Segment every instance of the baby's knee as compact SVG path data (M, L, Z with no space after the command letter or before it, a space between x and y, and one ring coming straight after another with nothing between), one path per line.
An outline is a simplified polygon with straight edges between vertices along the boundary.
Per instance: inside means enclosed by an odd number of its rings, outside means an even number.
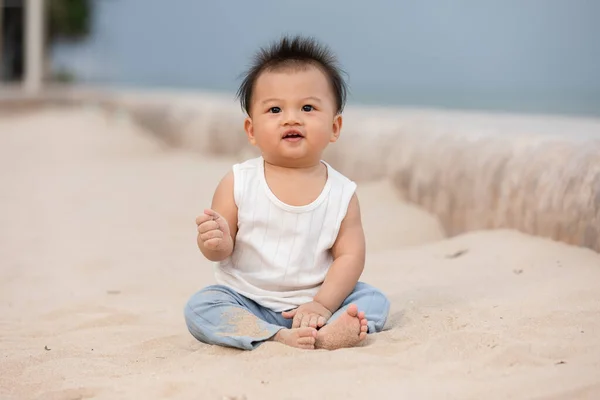
M387 317L390 307L390 302L386 295L380 290L372 287L372 292L371 294L374 307L383 315Z
M230 304L234 302L233 298L228 289L217 285L213 285L205 288L192 295L184 307L184 314L186 322L190 330L201 331L202 327L206 325L206 321L210 321L214 312L216 307L223 304ZM191 332L195 337L195 332Z
M380 332L383 330L388 318L391 303L386 295L380 290L370 285L362 284L359 288L360 298L364 299L369 320L369 333Z
M384 310L389 310L390 303L386 295L379 289L370 285L364 283L360 281L357 285L355 292L361 298L368 298L370 303L376 308Z
M375 289L371 294L371 324L369 327L369 333L381 332L384 328L388 318L390 309L390 302L385 294L379 290Z

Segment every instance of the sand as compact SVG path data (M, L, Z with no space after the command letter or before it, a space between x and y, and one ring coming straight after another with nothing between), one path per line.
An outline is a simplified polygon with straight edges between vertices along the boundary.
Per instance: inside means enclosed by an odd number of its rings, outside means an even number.
M472 232L448 239L436 218L417 207L402 203L387 181L360 184L359 190L368 244L367 267L362 279L381 288L394 304L385 332L370 336L363 347L333 351L301 351L270 342L251 352L208 346L194 340L185 328L182 311L187 298L195 291L213 282L211 266L196 249L194 217L209 204L215 185L234 160L207 157L166 146L119 114L108 116L90 107L78 109L50 109L0 119L0 399L164 398L203 399L365 399L369 398L528 399L595 399L600 397L600 255L590 250L506 230Z

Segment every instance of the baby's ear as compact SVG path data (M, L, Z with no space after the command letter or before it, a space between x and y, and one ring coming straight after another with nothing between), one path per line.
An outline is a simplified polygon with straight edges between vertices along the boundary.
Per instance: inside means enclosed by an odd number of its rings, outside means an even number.
M256 143L256 142L253 129L253 123L251 118L247 117L244 122L244 129L247 135L249 142L253 145L257 144Z
M332 132L331 139L330 137L330 142L334 142L337 141L341 133L342 125L343 121L342 120L342 116L338 114L339 115L336 115L333 121Z

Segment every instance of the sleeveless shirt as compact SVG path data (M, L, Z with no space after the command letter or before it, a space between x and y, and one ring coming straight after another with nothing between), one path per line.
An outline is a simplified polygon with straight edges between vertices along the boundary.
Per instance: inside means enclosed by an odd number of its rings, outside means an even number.
M266 182L264 170L264 158L258 157L233 166L234 182L234 197L238 210L238 229L234 249L229 258L215 264L215 276L217 283L227 286L262 306L277 312L291 309L313 300L324 280L333 260L331 248L335 242L350 201L356 189L356 184L322 161L327 168L327 179L320 195L310 204L299 206L288 205L277 198Z

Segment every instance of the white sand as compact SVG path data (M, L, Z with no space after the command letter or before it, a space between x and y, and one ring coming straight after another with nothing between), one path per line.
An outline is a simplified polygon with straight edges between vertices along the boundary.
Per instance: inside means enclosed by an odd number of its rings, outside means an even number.
M53 110L0 119L0 399L162 398L217 399L334 399L406 398L509 399L600 399L600 255L591 251L507 231L472 233L444 241L437 220L417 208L400 203L385 182L359 186L370 253L363 279L383 289L394 304L387 331L370 337L364 347L337 351L299 351L271 342L250 353L197 343L186 330L181 309L193 291L213 282L211 267L196 248L194 217L209 203L216 184L233 160L202 158L194 154L163 147L123 119L106 119L93 108L79 111Z

